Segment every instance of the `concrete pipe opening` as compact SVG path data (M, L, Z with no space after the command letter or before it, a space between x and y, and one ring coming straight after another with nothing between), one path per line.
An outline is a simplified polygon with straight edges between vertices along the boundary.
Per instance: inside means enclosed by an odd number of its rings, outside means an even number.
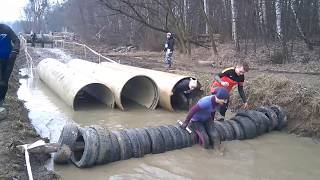
M173 93L171 97L170 96L171 105L174 111L185 110L189 110L189 106L189 101L194 101L193 99L198 96L201 92L200 88L201 86L199 82L197 82L197 87L192 93L192 97L189 93L189 95L187 95L182 92L179 93L175 91L176 87L177 87L181 84L186 82L184 81L189 81L191 77L187 77L180 80L175 84L173 89L172 92ZM195 102L190 102L191 103L197 103Z
M157 105L159 97L157 85L155 83L152 79L146 76L138 75L140 76L135 76L127 81L124 86L122 90L120 95L121 99L121 103L124 109L130 109L139 107L146 107L150 109L154 109Z
M73 106L75 110L91 109L91 108L95 109L100 108L110 107L113 108L114 106L114 97L112 92L109 88L102 84L98 83L92 83L85 86L78 91L74 99Z

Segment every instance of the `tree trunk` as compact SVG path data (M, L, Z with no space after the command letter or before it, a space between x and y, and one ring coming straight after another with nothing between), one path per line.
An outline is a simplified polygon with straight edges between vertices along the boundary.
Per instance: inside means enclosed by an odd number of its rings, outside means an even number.
M262 13L264 25L264 28L268 27L267 26L267 12L266 1L265 0L261 0Z
M259 28L261 32L261 33L264 37L264 24L263 15L262 0L258 0L258 5L257 12L259 20Z
M287 61L287 48L285 38L283 34L282 25L282 17L281 0L275 0L275 4L276 20L276 28L277 36L281 44L282 49L282 53L285 59L282 60L282 63L284 63L284 61Z
M300 34L302 37L307 46L307 47L309 50L313 50L313 47L309 40L306 36L303 30L298 16L297 15L296 6L295 8L296 0L291 0L291 7L296 23L298 29Z
M240 52L240 46L238 37L237 22L237 7L235 3L235 0L231 0L231 5L232 21L232 38L236 46L236 51Z
M204 17L204 19L208 27L208 31L209 31L208 33L210 38L212 49L214 55L218 55L218 53L216 45L214 38L213 26L210 20L205 11L205 6L203 5L205 5L204 1L206 0L201 0L200 3L202 3L201 9L202 11L202 13Z
M317 2L318 8L318 12L317 10L318 14L318 25L320 30L320 0L318 0Z
M203 4L204 10L205 15L208 17L208 5L207 0L203 0ZM205 26L205 34L208 34L209 32L208 28L208 24L206 21Z
M188 27L187 16L188 12L187 14L188 10L188 2L189 1L185 0L183 2L183 13L184 11L183 17L185 29L189 30L187 29L190 29Z

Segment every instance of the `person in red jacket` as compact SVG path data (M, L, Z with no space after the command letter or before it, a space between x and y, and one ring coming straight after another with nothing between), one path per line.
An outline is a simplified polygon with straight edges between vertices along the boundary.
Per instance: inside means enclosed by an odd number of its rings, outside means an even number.
M222 87L226 88L229 92L233 89L233 87L237 85L238 87L238 91L242 100L244 104L243 108L247 108L248 105L246 96L243 89L245 79L244 74L249 71L249 65L247 62L244 62L237 64L236 67L232 67L224 69L223 71L219 73L214 76L214 80L210 87L211 94L216 94L216 90L218 87ZM223 117L223 119L228 108L228 102L221 107L219 112ZM229 103L229 98L228 101Z

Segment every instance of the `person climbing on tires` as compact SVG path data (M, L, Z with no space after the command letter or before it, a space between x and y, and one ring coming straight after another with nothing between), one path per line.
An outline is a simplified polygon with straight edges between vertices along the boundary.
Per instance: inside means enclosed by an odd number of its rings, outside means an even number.
M4 24L0 24L0 107L2 107L4 102L5 98L8 88L8 82L12 71L14 66L15 60L19 52L20 48L20 41L19 39L12 29L8 26Z
M249 64L246 62L241 62L243 63L239 63L234 67L230 67L225 69L221 72L217 74L214 76L214 80L210 87L210 91L212 95L216 94L216 89L220 87L222 87L226 88L229 92L230 93L234 86L237 85L238 87L238 91L243 102L243 108L247 108L248 106L247 99L243 89L244 83L244 78L245 80L244 74L248 72L249 70ZM222 106L221 106L219 111L222 117L224 117L220 120L224 120L226 112L228 108L229 98L226 103Z
M198 86L198 81L195 79L191 78L189 79L185 79L178 83L176 87L174 87L173 92L173 93L175 96L173 97L173 101L176 102L178 108L182 110L189 110L189 109L191 106L192 105L193 93L196 89Z
M167 70L171 70L170 69L172 65L172 58L174 47L174 41L172 33L169 32L166 34L167 36L164 49L165 53L165 63Z
M181 126L181 128L186 129L190 124L190 126L195 132L199 138L199 143L202 147L206 148L210 148L212 141L215 137L212 137L212 136L209 130L209 125L210 121L214 121L216 109L226 104L229 98L229 92L226 88L218 87L220 88L216 88L216 93L213 95L206 96L202 98L190 109L188 114L185 120ZM210 138L211 142L208 142Z

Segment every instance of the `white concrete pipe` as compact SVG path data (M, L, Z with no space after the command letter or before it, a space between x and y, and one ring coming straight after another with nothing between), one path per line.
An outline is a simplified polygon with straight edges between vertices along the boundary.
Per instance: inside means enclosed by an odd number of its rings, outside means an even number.
M69 68L64 64L55 59L48 58L43 60L39 63L37 67L37 71L41 80L51 88L55 93L59 95L62 100L67 104L71 106L75 110L76 110L86 105L86 103L90 103L90 105L94 105L103 103L108 107L113 108L115 103L115 99L113 94L110 88L94 79L87 76L84 76L80 73L73 70Z
M120 109L124 110L134 107L132 106L137 104L145 107L149 109L155 109L158 103L159 99L159 95L158 88L155 82L150 78L146 76L141 73L130 73L125 71L121 71L110 69L106 69L98 64L83 60L79 59L74 59L68 62L68 66L73 69L78 70L85 74L94 78L100 82L105 84L110 87L114 94L116 103Z
M173 92L173 89L181 82L186 79L188 79L192 77L170 73L159 71L148 69L135 67L126 65L118 64L114 63L102 62L101 65L109 69L113 69L119 71L132 73L136 73L138 72L151 78L155 81L159 89L160 95L159 105L163 108L172 111L176 110L180 110L179 108L180 106L181 105L177 104L181 102L181 100L177 100L181 96L179 96Z

